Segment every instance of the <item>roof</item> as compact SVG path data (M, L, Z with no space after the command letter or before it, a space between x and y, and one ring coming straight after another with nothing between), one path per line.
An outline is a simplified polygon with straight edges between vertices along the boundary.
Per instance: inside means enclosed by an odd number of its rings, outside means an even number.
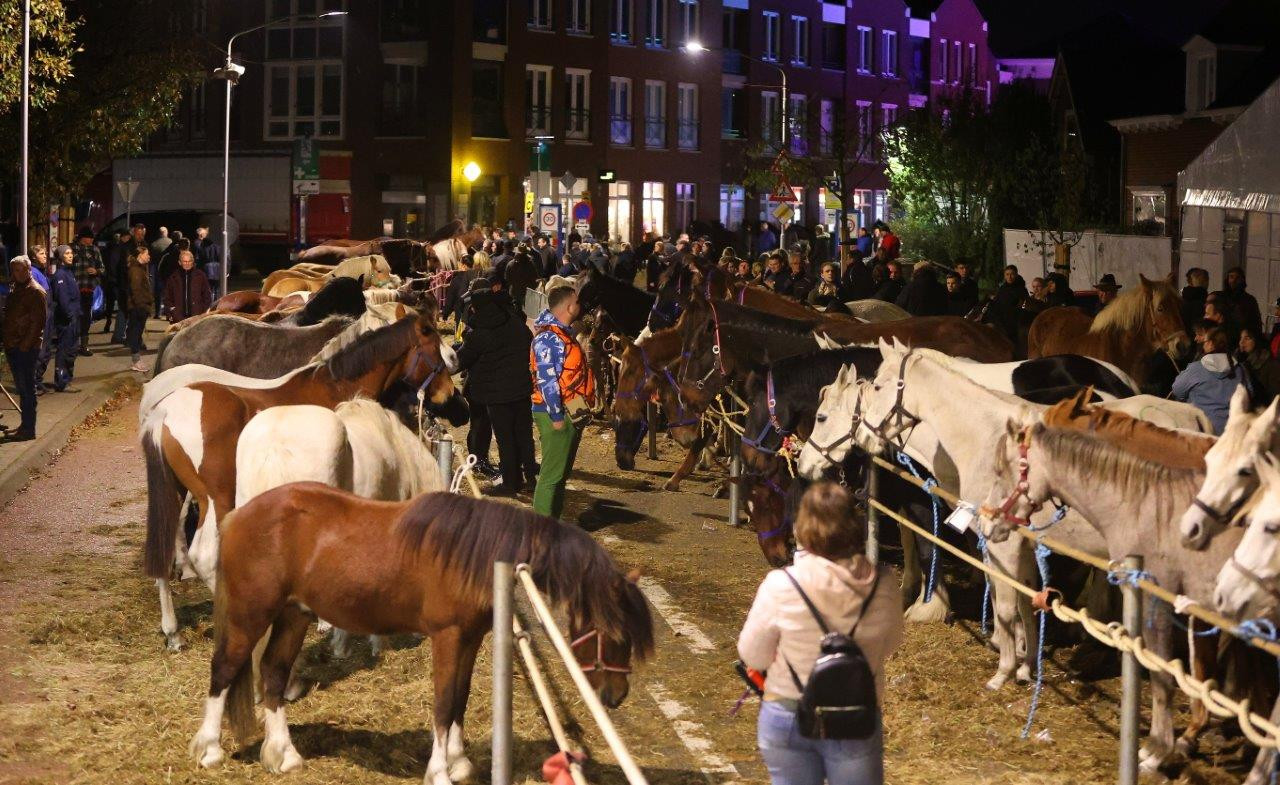
M1179 202L1184 205L1250 210L1280 214L1280 157L1274 156L1274 139L1280 137L1280 80L1276 80L1251 103L1247 109L1194 159L1178 177Z

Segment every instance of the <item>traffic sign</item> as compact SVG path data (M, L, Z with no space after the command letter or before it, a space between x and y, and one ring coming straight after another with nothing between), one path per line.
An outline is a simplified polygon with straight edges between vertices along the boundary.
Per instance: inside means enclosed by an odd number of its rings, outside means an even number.
M560 227L560 219L561 205L557 204L539 204L537 208L536 225L541 232L554 234L558 232Z
M319 165L319 149L310 136L302 136L294 141L291 159L292 180L320 180Z
M779 204L772 212L773 216L782 221L786 221L791 219L794 214L793 208L788 204L784 202Z
M781 202L792 202L796 201L796 197L792 188L784 179L780 179L778 185L774 190L770 197L770 201Z
M565 192L571 192L577 181L577 177L567 170L566 171L559 180L559 182Z
M123 199L126 203L131 203L140 185L140 181L128 180L124 180L116 181L116 186Z
M293 195L315 195L320 193L320 184L319 180L293 180Z
M579 201L572 207L572 215L575 221L579 223L588 223L594 218L594 211L591 205L585 201Z
M535 194L531 191L525 193L524 200L524 212L526 215L532 213L535 205Z

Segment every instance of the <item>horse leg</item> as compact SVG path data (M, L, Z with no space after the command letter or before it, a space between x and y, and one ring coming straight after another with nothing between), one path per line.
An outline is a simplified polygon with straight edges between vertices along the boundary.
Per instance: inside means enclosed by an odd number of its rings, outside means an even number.
M1218 636L1200 637L1195 634L1195 617L1189 617L1188 643L1190 656L1191 674L1195 679L1203 681L1208 673L1213 672L1217 664ZM1196 748L1198 737L1209 721L1209 711L1201 700L1193 698L1191 702L1191 719L1188 725L1175 744L1176 752L1188 757Z
M220 516L214 511L220 507L224 516L234 505L232 500L224 500L224 504L217 504L211 496L197 497L195 503L199 505L200 519L188 553L188 560L198 577L205 581L211 591L216 590L216 579L219 536L218 523Z
M260 758L264 768L273 773L283 773L302 766L303 760L292 744L285 714L284 694L289 684L292 667L300 652L312 617L296 606L285 607L274 621L269 638L259 666L265 736L261 749Z
M993 610L993 632L992 641L999 653L999 661L996 674L987 682L986 689L998 690L1014 675L1019 658L1017 648L1018 639L1025 637L1019 633L1020 623L1018 604L1018 593L1001 580L992 580ZM990 565L1000 572L1016 577L1018 573L1017 567L1021 545L1020 537L1012 536L1002 542L988 542L988 554Z
M663 489L669 491L678 491L682 480L691 474L702 452L704 441L700 436L689 447L682 462L667 482L663 485Z
M1272 775L1277 764L1277 753L1275 749L1270 747L1261 747L1255 759L1255 762L1243 785L1267 785L1273 781ZM1275 702L1269 719L1274 724L1280 724L1280 697Z
M184 501L180 509L179 518L182 524L176 533L175 565L180 572L180 580L186 580L197 576L190 563L188 551L188 537L193 537L198 524L199 517L198 506L193 495L188 492L184 497Z
M900 523L898 523L899 535L903 550L903 573L901 583L904 609L914 602L922 588L923 582L923 575L919 562L920 555L915 533Z
M446 753L447 773L451 781L458 782L470 779L474 773L474 766L465 753L464 717L467 706L476 657L485 633L485 626L482 625L463 635L459 648L459 654L455 672L454 709L453 717L449 727Z
M1174 751L1174 732L1172 714L1170 706L1174 685L1173 678L1162 671L1149 671L1152 704L1150 731L1146 742L1140 750L1140 772L1154 773L1169 760ZM1145 610L1149 631L1147 647L1155 654L1165 659L1172 659L1171 623L1169 614L1157 608L1154 601L1147 601Z
M431 634L434 691L433 720L433 742L431 754L424 778L424 785L451 785L448 749L449 735L456 709L454 701L458 701L456 672L461 654L462 628L454 626Z
M156 580L159 595L161 615L161 628L166 640L166 647L171 651L180 651L183 647L183 643L178 633L178 624L170 585L168 579L162 578Z
M1014 594L1020 623L1015 628L1015 652L1019 665L1014 679L1020 683L1030 683L1036 664L1030 641L1036 640L1038 646L1038 621L1029 598L1019 592ZM1035 565L1032 545L1019 538L1019 546L1015 577L1023 584L1030 585L1038 578L1038 570Z
M929 596L929 581L928 577L937 553L937 547L931 541L913 534L911 539L917 539L919 558L918 567L923 577L919 594L915 601L905 612L904 619L909 622L930 623L945 621L950 611L949 598L943 586L943 582L939 573L934 573L933 593ZM904 516L916 521L931 520L932 509L930 504L911 501L900 511Z
M211 665L210 687L205 700L205 710L201 726L189 744L189 752L202 768L217 767L226 756L220 742L223 714L229 710L233 733L243 742L252 730L254 697L253 676L253 657L256 641L262 636L270 622L267 618L229 616L221 621L215 632L216 640ZM218 616L217 600L215 598L215 616Z

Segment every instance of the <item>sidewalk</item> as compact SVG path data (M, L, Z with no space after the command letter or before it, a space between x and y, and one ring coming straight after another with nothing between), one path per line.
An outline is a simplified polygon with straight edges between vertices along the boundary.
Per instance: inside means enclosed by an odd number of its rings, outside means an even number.
M143 384L151 375L128 371L131 353L124 347L107 343L110 336L102 333L103 321L96 321L92 327L89 344L94 356L77 358L72 388L78 390L73 393L48 392L37 399L37 438L29 442L0 442L0 510L29 483L32 474L48 464L52 456L66 445L73 428L81 423L108 399L119 383L132 377ZM167 325L166 321L151 319L143 338L150 351L144 353L144 364L151 366L154 351ZM20 416L5 397L0 394L0 416L7 427L16 428ZM13 387L5 365L3 380L6 390L13 394ZM47 381L53 378L52 360L45 376Z

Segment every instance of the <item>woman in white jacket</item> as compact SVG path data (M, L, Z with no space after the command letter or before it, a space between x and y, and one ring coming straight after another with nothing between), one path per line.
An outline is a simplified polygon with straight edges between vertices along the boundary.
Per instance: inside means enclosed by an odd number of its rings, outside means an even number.
M738 641L739 656L747 667L767 673L764 698L758 722L758 744L774 785L869 785L883 784L883 728L864 740L809 739L800 735L795 712L800 693L788 670L788 662L805 684L819 653L823 632L783 570L772 570L760 587ZM877 701L884 695L884 661L902 640L901 602L886 567L878 567L862 556L866 535L865 522L854 515L852 496L844 487L828 482L815 484L804 495L795 524L795 536L800 549L788 571L803 588L832 630L855 630L854 640L861 648L875 676ZM882 580L875 580L879 568Z

